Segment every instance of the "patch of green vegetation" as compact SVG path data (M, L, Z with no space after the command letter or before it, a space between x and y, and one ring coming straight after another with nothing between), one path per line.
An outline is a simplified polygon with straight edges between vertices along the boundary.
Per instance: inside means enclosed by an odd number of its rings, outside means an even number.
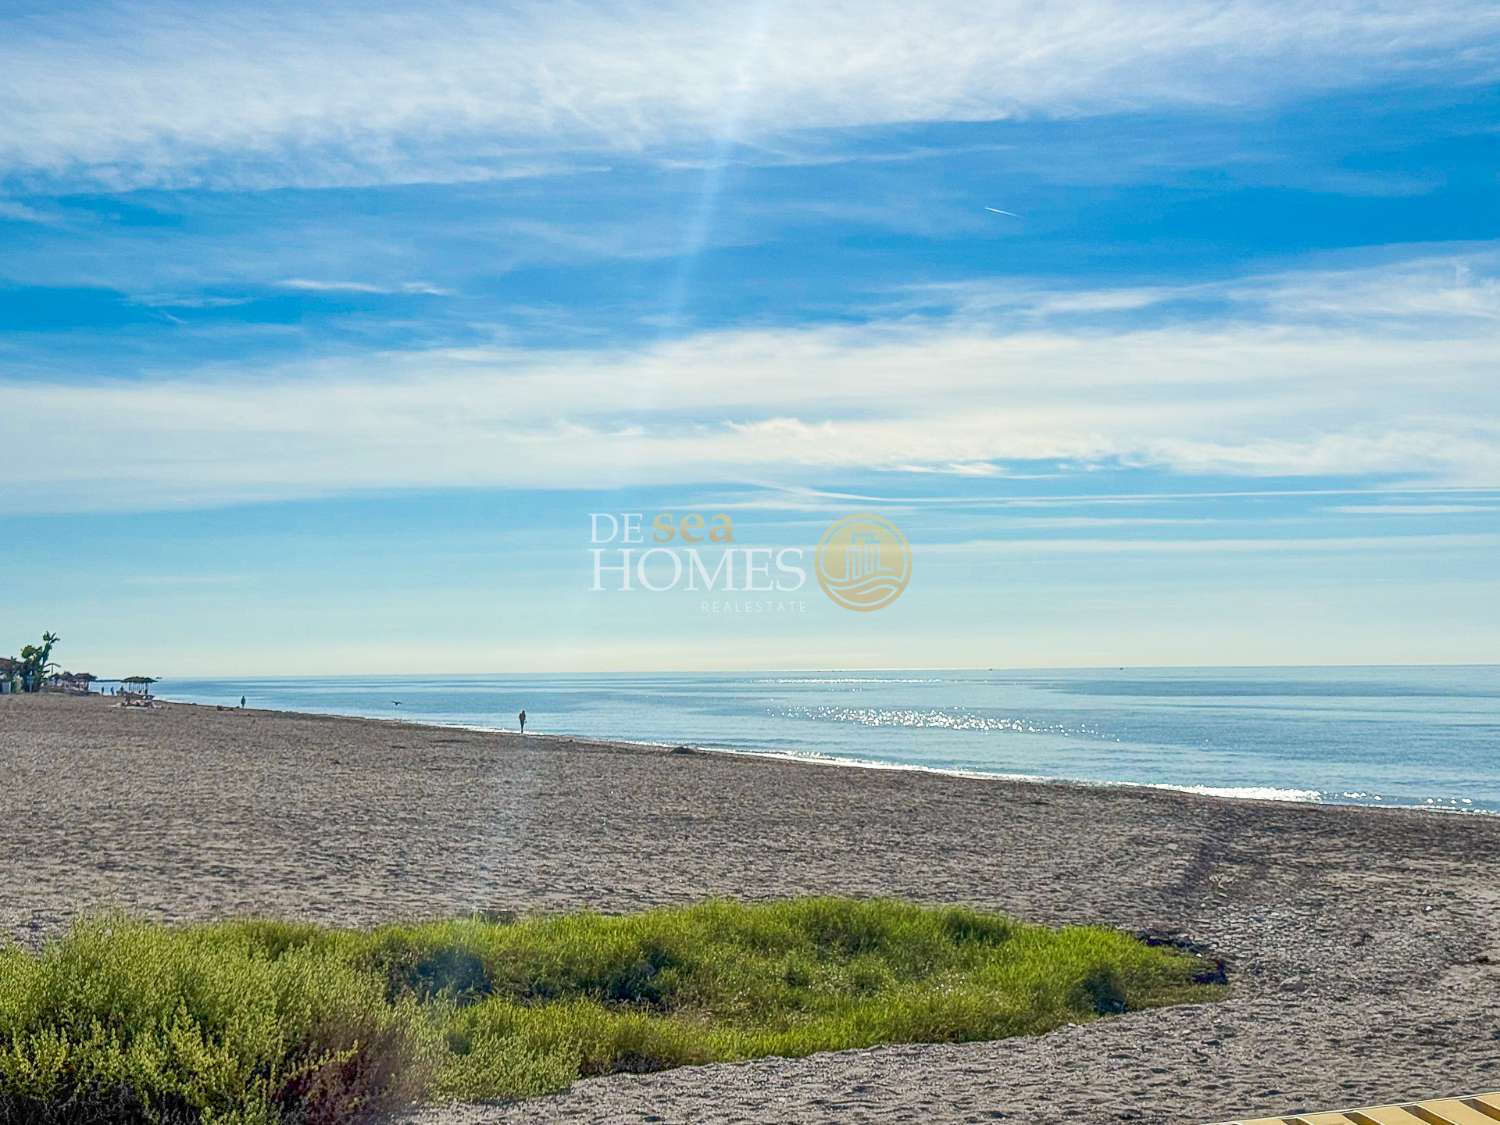
M899 902L818 898L754 905L720 901L623 917L576 914L499 923L476 919L351 931L263 920L173 928L111 917L85 922L37 955L15 948L0 949L0 1122L355 1122L428 1097L514 1098L563 1089L577 1077L901 1042L958 1042L1036 1033L1111 1013L1218 997L1202 959L1095 926L1052 930L962 908L925 908Z

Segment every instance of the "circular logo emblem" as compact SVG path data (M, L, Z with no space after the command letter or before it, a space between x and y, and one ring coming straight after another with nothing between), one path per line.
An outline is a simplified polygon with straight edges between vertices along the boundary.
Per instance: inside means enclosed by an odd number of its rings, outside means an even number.
M844 608L857 611L873 611L890 604L905 590L911 576L911 548L905 536L888 520L875 514L861 513L843 518L829 527L816 548L816 571L819 583L830 599Z

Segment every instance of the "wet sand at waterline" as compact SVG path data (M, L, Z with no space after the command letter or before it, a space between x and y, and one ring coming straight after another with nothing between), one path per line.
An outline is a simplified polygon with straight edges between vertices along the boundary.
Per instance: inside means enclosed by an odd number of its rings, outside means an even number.
M915 1045L579 1081L569 1092L512 1106L435 1107L412 1117L428 1125L508 1121L1210 1121L1241 1114L1354 1105L1500 1088L1500 818L1236 801L1144 789L967 779L911 772L819 767L795 762L258 711L235 712L177 705L127 710L102 699L0 696L0 932L34 945L81 913L110 906L174 922L254 913L351 925L488 910L539 911L589 907L613 913L722 895L755 900L819 892L971 904L1046 923L1093 922L1180 938L1225 960L1233 992L1227 1002L1126 1015L1029 1039L959 1045Z

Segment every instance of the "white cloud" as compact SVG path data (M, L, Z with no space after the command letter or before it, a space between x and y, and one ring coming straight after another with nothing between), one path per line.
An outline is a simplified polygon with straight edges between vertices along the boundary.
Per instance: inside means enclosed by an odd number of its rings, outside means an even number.
M830 0L816 5L766 1L752 5L533 3L499 6L449 1L384 5L271 3L249 6L117 3L13 18L0 27L0 83L8 111L0 117L0 169L47 179L84 180L115 188L149 185L339 183L470 179L527 172L561 151L637 150L670 143L769 136L792 129L1090 114L1145 107L1258 102L1290 92L1435 73L1446 83L1490 76L1496 63L1500 8L1466 3L1337 2L1312 6L1291 0L1082 0L1046 5L1015 0L931 0L918 10L893 0Z
M1311 554L1385 552L1443 552L1474 549L1490 551L1500 547L1500 534L1458 534L1318 537L1265 537L1149 539L1109 538L1051 538L978 539L942 544L923 544L914 548L919 555L978 554L1034 555L1041 554L1081 555L1110 554L1211 554L1306 553Z
M1355 504L1331 506L1326 510L1338 514L1363 515L1432 516L1440 516L1495 512L1500 511L1500 505L1427 503L1429 504Z
M252 298L247 297L228 297L194 294L148 293L129 298L129 303L150 308L192 308L211 309L235 307L248 303Z
M409 282L392 285L385 285L365 282L300 279L295 278L276 282L277 287L291 290L317 292L341 292L383 295L416 295L451 296L453 291L424 282Z
M1429 248L1391 247L1358 251L1362 261L1351 263L1348 255L1324 254L1322 264L1305 264L1296 270L1197 283L1062 291L1042 282L983 280L903 286L892 301L892 311L952 304L960 316L980 321L1006 317L1038 322L1067 317L1077 322L1091 316L1165 310L1183 302L1221 305L1228 316L1274 319L1283 324L1371 324L1389 329L1404 324L1422 330L1438 319L1500 321L1500 253L1488 244L1462 249L1449 245ZM1370 262L1372 254L1386 254L1387 261Z
M7 449L12 484L0 504L57 507L214 503L385 488L468 486L571 487L789 479L815 483L858 468L982 473L981 465L1020 461L1142 465L1256 476L1397 476L1444 485L1500 486L1500 386L1494 378L1500 322L1449 301L1449 313L1413 323L1376 317L1331 325L1231 320L1127 330L987 327L968 321L712 332L631 350L543 352L486 347L378 353L257 368L203 368L153 380L0 384L0 445ZM1384 304L1399 284L1426 285L1428 274L1397 265L1386 285L1358 270L1324 280L1340 293L1374 292Z
M1495 490L1459 487L1419 487L1364 484L1358 487L1330 488L1302 485L1280 487L1169 492L1064 493L1040 497L963 493L948 495L925 492L920 495L878 495L831 491L789 484L739 489L733 492L698 494L679 502L662 504L663 509L848 512L852 505L877 505L883 510L947 507L990 513L1006 510L1133 506L1190 501L1333 497L1386 494L1412 498L1427 495L1488 497ZM1154 520L1158 517L1105 517L1042 516L1033 523L1053 527L1069 520L1084 519L1090 527ZM1357 509L1373 511L1411 507L1440 512L1450 509L1469 511L1500 510L1487 505L1403 504L1371 504ZM1179 522L1202 523L1218 517L1168 517ZM1028 523L1007 515L1006 526ZM1328 511L1354 511L1356 506L1346 508L1329 507ZM1277 522L1275 516L1261 522Z
M0 221L25 222L46 225L51 225L60 222L60 218L56 214L41 211L29 206L10 200L0 199Z
M965 477L1003 477L1015 475L1006 472L1004 468L991 462L981 461L977 462L952 462L940 464L912 464L893 466L894 471L910 473L945 475Z

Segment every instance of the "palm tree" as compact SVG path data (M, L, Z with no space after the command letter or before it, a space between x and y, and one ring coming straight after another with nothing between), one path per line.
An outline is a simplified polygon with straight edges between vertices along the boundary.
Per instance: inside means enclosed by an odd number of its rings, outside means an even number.
M29 692L40 691L49 668L56 668L49 660L53 646L61 640L55 633L45 632L42 637L42 647L27 645L21 650L20 657L22 666L23 690Z
M59 642L60 638L57 634L50 632L45 632L42 636L42 645L40 653L43 674L45 675L49 668L56 667L50 663L51 652L55 644Z

